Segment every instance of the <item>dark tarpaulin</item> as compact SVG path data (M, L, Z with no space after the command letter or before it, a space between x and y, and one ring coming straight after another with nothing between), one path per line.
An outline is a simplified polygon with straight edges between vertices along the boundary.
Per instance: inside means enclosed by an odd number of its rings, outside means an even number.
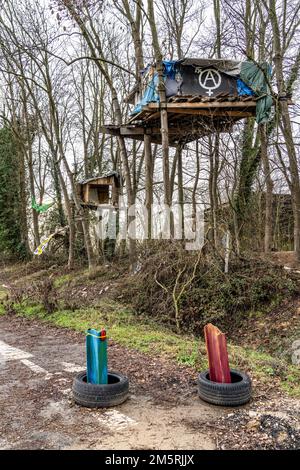
M192 66L205 68L214 67L218 69L219 71L224 72L236 71L236 74L240 73L239 72L239 68L240 62L226 59L207 59L191 58L187 58L179 61L178 62L182 65L192 65Z
M241 67L240 77L246 85L250 87L258 98L256 108L256 121L258 124L265 123L269 120L271 109L273 102L268 84L271 76L271 68L269 64L265 62L258 66L254 62L250 61L245 61L247 62L242 62Z

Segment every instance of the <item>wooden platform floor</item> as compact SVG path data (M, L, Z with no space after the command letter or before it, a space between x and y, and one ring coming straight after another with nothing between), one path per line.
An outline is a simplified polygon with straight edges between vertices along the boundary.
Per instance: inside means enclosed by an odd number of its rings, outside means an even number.
M252 96L231 96L225 93L221 93L215 97L202 96L198 95L173 96L163 105L168 113L169 135L170 146L175 146L179 143L187 143L217 131L222 132L231 132L234 125L238 120L248 117L255 116L257 99ZM143 140L145 134L151 135L151 142L161 144L160 112L162 105L159 103L150 103L142 108L141 112L131 116L129 120L123 126L107 125L103 126L102 132L114 135L121 135L127 138L139 140Z

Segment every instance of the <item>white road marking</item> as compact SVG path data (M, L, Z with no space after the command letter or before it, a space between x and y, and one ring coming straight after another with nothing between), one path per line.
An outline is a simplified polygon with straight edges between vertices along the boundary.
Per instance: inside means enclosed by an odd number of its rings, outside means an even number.
M39 373L48 374L48 371L45 369L41 367L26 359L22 359L24 360L19 361L28 367L33 371L36 373Z
M9 449L9 443L4 439L0 438L0 450L5 450Z
M109 427L113 427L117 430L121 430L130 426L137 425L138 423L133 419L123 414L116 410L115 410L104 412L100 417L99 415L95 415L100 423L104 425Z
M30 353L17 348L15 348L11 346L0 340L0 356L3 356L5 361L14 360L19 360L29 358L34 356Z
M83 371L84 367L76 365L77 364L66 362L62 362L63 370L67 371L68 372L74 373Z
M58 378L60 379L56 379L56 383L59 382L59 384L57 385L69 383L69 379L65 378Z
M29 368L34 372L38 374L45 374L44 380L48 380L54 375L50 373L45 369L37 365L28 359L34 356L30 353L17 348L11 346L4 342L0 340L0 354L4 359L4 361L10 361L17 360Z
M72 390L71 388L66 388L68 389L64 389L60 390L63 395L69 396L71 394Z
M45 380L49 380L52 376L53 374L50 373L45 369L26 359L22 359L20 362L29 368L34 372L38 374L45 374Z

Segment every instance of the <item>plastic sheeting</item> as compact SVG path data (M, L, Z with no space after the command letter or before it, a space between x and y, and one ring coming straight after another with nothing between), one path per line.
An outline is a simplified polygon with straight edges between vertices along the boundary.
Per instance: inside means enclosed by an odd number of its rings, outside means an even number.
M246 85L250 87L258 98L256 108L256 122L259 124L267 122L269 120L271 109L273 102L268 84L268 80L270 80L271 74L271 66L267 63L263 63L258 66L254 62L250 61L242 62L240 77Z
M147 87L141 100L135 107L131 114L135 114L141 112L143 106L146 106L148 103L153 102L159 102L159 97L157 91L158 78L158 74L156 73L155 72Z
M32 198L32 208L36 210L37 212L42 213L46 212L48 209L54 205L54 202L46 204L40 204L42 205L37 204L35 198Z
M237 79L237 91L239 96L248 95L255 95L254 91L245 84L241 79Z
M165 68L165 72L164 72L166 76L173 80L175 80L175 76L177 71L177 64L180 62L175 60L171 60L169 61L163 61L164 66Z
M159 97L157 92L158 78L158 74L154 72L153 76L148 85L141 100L135 107L131 114L135 114L141 112L143 106L144 106L151 102L159 102ZM169 61L163 61L164 67L165 67L164 72L164 80L167 77L175 81L175 73L176 75L178 61L174 60ZM147 71L148 67L142 71L144 75Z
M95 384L108 384L107 352L107 345L106 332L104 337L103 329L101 332L94 329L88 329L86 339L87 370L87 382Z

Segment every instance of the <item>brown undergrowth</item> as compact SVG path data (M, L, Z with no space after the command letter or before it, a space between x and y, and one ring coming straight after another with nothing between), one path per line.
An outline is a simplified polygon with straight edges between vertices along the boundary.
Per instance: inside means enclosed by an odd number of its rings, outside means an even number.
M300 279L299 274L288 272L280 266L258 258L236 258L231 260L229 274L224 274L224 263L221 257L217 258L207 253L201 255L187 252L181 246L169 244L162 249L147 253L138 273L126 279L124 290L137 313L149 316L172 326L176 327L176 313L182 330L189 331L198 334L202 333L203 326L208 322L216 323L227 331L238 327L252 316L258 314L266 315L282 303L293 299L299 295Z

